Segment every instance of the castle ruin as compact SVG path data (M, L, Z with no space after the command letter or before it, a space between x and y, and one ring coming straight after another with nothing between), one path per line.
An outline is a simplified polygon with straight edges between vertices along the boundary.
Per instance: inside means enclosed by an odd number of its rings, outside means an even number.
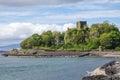
M78 30L82 29L86 24L87 26L87 22L85 21L78 21L77 23L76 21L76 26Z

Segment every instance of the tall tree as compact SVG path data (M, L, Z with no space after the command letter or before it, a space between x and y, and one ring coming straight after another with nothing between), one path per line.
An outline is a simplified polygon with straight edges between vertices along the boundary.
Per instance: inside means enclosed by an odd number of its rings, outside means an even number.
M109 33L105 33L100 36L100 41L101 45L107 49L116 49L114 48L120 45L120 32L114 31L113 31Z
M44 46L50 46L54 45L54 39L53 35L51 31L48 31L44 32L41 34L42 40Z
M89 36L90 34L90 38L99 38L101 34L106 33L108 33L112 31L115 31L119 32L118 28L113 24L111 24L107 21L104 21L103 23L94 24L91 26Z

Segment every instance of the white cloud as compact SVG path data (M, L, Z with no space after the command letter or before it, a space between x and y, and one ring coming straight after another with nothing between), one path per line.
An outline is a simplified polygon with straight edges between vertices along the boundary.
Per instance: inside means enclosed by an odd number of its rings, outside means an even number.
M80 1L78 0L49 0L51 1L47 0L9 0L11 1L5 0L0 0L0 4L1 6L5 6L9 7L7 6L12 7L24 7L28 6L26 7L31 6L29 7L34 6L48 5L57 5L62 4L75 3Z
M35 33L39 33L40 35L43 31L47 31L49 30L54 31L58 31L62 32L67 30L68 27L71 28L75 27L75 25L71 23L66 24L62 25L50 24L52 25L48 24L39 24L25 23L12 23L8 24L0 24L1 28L0 26L0 43L1 41L0 45L6 45L16 43L18 43L22 40L30 36Z
M18 11L14 12L16 11L0 11L0 16L5 16L5 17L9 16L7 17L13 16L11 17L16 17L29 16L35 14L33 12L29 12L23 11L25 12L21 11L23 12Z
M34 12L30 11L32 12L3 12L5 11L1 12L0 13L0 17L4 17L2 16L6 17L0 20L3 21L1 20L10 21L12 22L14 21L25 22L40 23L50 24L59 23L67 23L71 21L71 20L74 21L82 19L86 19L99 18L116 18L120 17L120 10L92 10L88 11L80 11L69 13L71 12L67 13L55 13L49 12L48 14L43 12L44 13Z
M116 18L120 17L120 10L93 10L91 11L81 11L76 13L75 11L75 13L61 14L47 15L43 17L35 17L31 20L35 21L39 21L45 23L43 22L50 23L51 22L52 24L52 22L56 23L60 21L61 22L65 22L70 20L74 20L74 21L82 19L80 20L84 19L88 19L99 18Z
M107 9L104 5L104 7L99 5L91 4L86 4L86 5L81 3L77 3L75 4L63 5L60 7L64 7L70 9L74 9L85 10L86 9L93 10L98 9L96 10ZM82 7L81 8L81 6L82 6Z
M110 3L120 3L120 0L109 0Z
M9 7L28 7L39 6L43 5L41 6L45 5L49 6L47 5L58 5L67 4L78 3L78 2L86 4L87 3L120 3L120 1L118 0L90 0L92 1L88 0L49 0L51 1L47 0L0 0L0 6Z
M120 31L120 24L115 25L117 26Z

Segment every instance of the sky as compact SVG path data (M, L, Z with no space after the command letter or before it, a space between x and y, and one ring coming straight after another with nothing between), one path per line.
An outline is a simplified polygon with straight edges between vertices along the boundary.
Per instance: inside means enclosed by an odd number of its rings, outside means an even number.
M74 28L77 21L87 21L89 28L92 24L96 23L100 23L106 20L108 20L110 23L115 24L120 30L120 0L0 0L0 46L2 46L14 44L19 44L21 41L35 33L41 34L44 31L50 30L54 31L58 31L62 32L66 31L68 27L70 28Z

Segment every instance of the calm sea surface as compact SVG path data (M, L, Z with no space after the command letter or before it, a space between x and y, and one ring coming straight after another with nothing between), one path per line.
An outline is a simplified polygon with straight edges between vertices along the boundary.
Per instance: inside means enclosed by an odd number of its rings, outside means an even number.
M81 80L83 76L87 75L87 72L94 70L97 67L105 63L116 59L114 58L90 58L86 57L78 58L7 58L0 56L0 80Z

